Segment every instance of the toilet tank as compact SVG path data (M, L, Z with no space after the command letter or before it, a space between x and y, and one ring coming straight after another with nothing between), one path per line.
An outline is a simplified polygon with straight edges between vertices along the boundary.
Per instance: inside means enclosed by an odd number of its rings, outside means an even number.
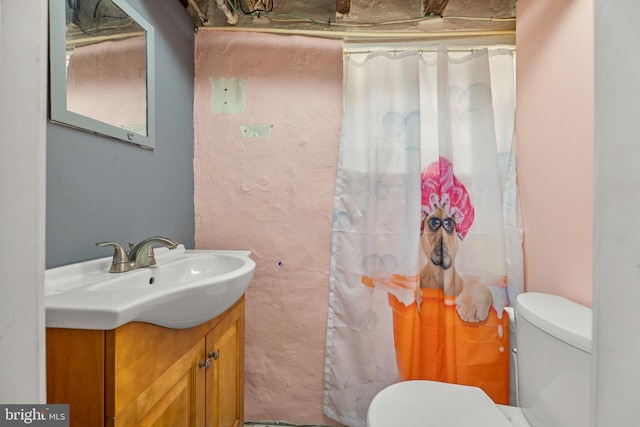
M517 297L516 309L518 389L519 403L525 415L533 427L584 427L590 425L591 403L592 310L562 297L539 293L523 293Z

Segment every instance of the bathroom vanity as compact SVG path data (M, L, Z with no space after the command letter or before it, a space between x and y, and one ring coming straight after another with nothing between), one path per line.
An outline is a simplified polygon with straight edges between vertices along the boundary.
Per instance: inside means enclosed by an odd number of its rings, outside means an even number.
M218 316L199 325L185 329L173 329L142 322L130 322L111 330L47 328L47 402L70 404L71 427L164 426L192 426L239 427L243 425L244 371L244 295L235 304Z

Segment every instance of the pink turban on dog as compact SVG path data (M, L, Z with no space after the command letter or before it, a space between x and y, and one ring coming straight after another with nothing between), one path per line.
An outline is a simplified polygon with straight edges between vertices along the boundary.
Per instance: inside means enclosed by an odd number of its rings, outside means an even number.
M441 156L438 161L431 163L428 167L423 170L421 178L423 218L426 214L432 215L436 206L443 209L449 217L453 218L456 224L456 230L458 237L462 240L466 235L474 220L474 210L470 202L469 194L463 184L460 183L453 174L453 167L450 161Z

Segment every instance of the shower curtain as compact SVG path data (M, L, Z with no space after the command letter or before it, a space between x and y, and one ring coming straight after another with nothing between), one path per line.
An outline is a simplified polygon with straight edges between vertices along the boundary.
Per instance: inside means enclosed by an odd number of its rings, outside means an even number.
M449 51L443 47L433 50L398 50L346 46L344 58L344 112L333 219L329 301L323 410L328 416L348 426L365 426L367 409L376 392L393 383L417 378L480 386L496 403L509 403L508 317L502 309L523 290L522 238L515 173L514 129L515 97L515 61L512 49Z

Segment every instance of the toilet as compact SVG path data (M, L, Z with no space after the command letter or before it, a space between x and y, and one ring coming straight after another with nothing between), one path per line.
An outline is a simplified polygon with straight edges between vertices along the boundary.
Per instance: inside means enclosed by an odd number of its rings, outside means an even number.
M592 310L559 296L531 292L518 295L515 309L515 325L518 350L514 350L516 371L515 375L517 406L496 405L481 389L476 387L422 380L406 381L394 384L380 391L371 402L367 416L367 427L514 427L584 427L590 425L592 322Z

